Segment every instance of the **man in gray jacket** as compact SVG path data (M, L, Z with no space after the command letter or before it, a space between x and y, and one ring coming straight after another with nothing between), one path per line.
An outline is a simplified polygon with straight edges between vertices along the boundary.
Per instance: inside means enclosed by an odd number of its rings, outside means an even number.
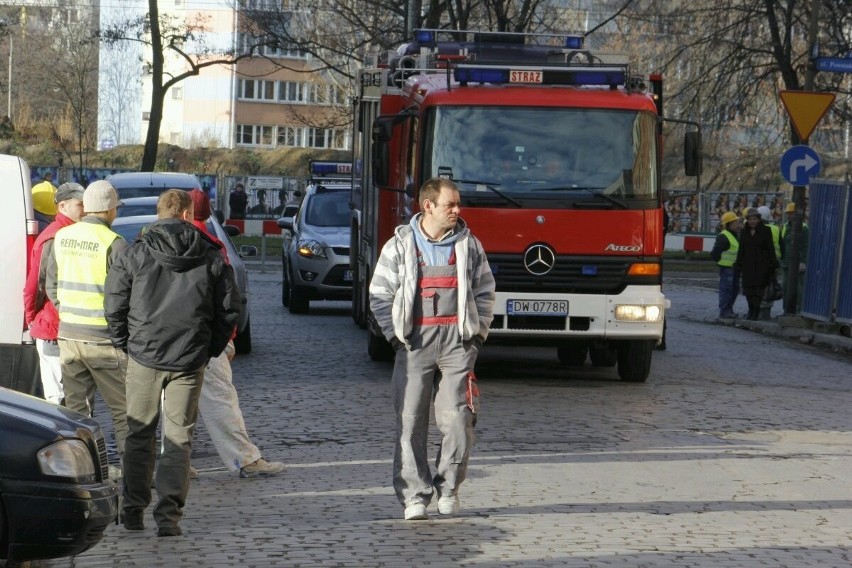
M392 383L397 432L393 473L393 485L407 520L427 519L426 508L437 491L439 514L453 515L459 511L458 488L465 478L479 402L479 394L473 370L478 351L485 340L493 317L495 283L482 246L459 217L460 197L458 189L452 181L433 177L424 183L419 195L420 212L407 224L396 228L394 235L384 246L370 286L370 308L383 334L396 350ZM434 390L436 423L443 437L436 461L436 475L431 475L427 454L429 411Z

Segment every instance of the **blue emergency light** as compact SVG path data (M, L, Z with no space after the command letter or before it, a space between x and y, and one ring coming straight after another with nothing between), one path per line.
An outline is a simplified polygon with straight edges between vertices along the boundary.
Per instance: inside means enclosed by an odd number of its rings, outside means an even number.
M426 45L433 45L436 41L436 34L435 30L415 30L414 36L416 42Z
M567 36L565 39L565 47L569 49L582 49L584 42L584 36Z
M481 83L504 84L509 83L509 69L503 68L488 68L466 67L456 67L454 70L454 79L460 83Z

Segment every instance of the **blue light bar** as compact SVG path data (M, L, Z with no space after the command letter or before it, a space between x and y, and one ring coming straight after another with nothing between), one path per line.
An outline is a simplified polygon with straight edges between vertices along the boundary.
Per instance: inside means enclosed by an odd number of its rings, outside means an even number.
M432 45L436 42L436 32L433 30L415 30L414 37L416 42L421 44Z
M625 84L626 75L624 70L602 69L590 69L586 70L574 70L569 84L580 85L597 85L616 86Z
M502 84L509 83L509 69L505 68L486 68L464 67L458 67L454 69L454 79L460 83L467 83L471 82L478 83L489 83Z
M626 78L626 68L618 66L598 67L569 67L513 68L509 66L465 66L454 67L454 79L460 83L523 84L594 86L609 86L614 87L624 85ZM534 77L537 72L539 77L535 80L513 80L518 74L514 71L522 71Z
M351 173L351 163L346 162L313 161L310 165L311 175L347 174Z
M569 49L582 49L584 42L584 36L567 36L565 39L565 47Z

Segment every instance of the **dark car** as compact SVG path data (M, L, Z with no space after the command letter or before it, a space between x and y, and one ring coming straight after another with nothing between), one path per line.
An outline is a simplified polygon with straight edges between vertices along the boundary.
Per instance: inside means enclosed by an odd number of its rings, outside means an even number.
M100 541L107 526L115 520L118 508L118 490L116 484L109 480L106 446L101 428L94 420L62 407L28 395L0 387L0 515L0 558L15 561L64 557L82 553Z
M253 246L242 246L238 251L229 237L239 235L239 229L231 225L223 225L212 215L207 221L207 229L224 244L229 262L234 270L235 280L243 301L243 307L237 327L237 334L233 342L238 354L248 354L251 350L251 326L248 300L249 286L248 274L243 258L257 256L257 248ZM111 225L113 230L124 237L128 243L132 243L143 230L157 219L156 214L137 214L147 210L155 212L157 197L152 197L127 199L123 201L123 205L118 208L118 216ZM129 216L122 216L124 207L128 207L137 215Z
M106 178L116 189L120 199L150 196L157 196L164 191L170 189L181 189L187 191L194 189L202 189L201 184L197 177L192 174L172 172L130 172L110 175Z

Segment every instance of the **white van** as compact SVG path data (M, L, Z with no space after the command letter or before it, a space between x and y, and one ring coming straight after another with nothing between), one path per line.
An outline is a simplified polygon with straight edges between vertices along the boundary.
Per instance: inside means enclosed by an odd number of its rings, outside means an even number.
M33 209L29 166L21 157L0 154L0 236L0 337L0 386L35 395L40 389L38 357L33 341L24 325L24 309L23 294L30 258L30 254L38 232L38 228Z

